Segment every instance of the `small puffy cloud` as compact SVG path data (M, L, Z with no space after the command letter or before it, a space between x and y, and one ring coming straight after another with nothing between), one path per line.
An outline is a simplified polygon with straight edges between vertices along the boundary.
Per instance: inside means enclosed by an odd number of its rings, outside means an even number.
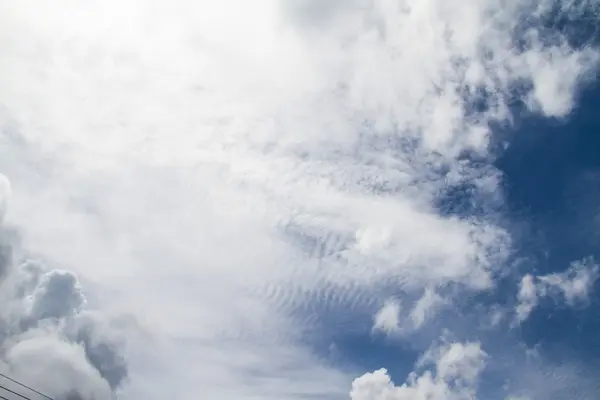
M557 273L539 277L539 279L549 290L554 289L559 290L564 297L567 304L572 306L580 302L584 302L588 300L590 291L592 290L593 285L598 278L598 265L591 259L583 260L572 263L569 269L562 273Z
M446 302L435 290L428 286L425 290L421 298L416 303L410 313L410 317L416 329L419 328L430 318L434 316L437 312Z
M364 375L354 380L350 394L351 400L472 400L476 395L478 377L485 366L486 353L482 351L479 343L451 343L438 348L430 349L419 362L419 367L430 366L420 373L412 372L404 384L397 386L393 383L385 368Z
M443 306L447 304L447 300L438 294L433 287L428 287L423 290L422 294L413 304L411 308L404 313L400 300L394 299L387 300L374 316L373 331L379 331L388 335L405 333L417 330L423 327L430 319L434 317Z
M388 300L379 311L375 314L374 321L373 330L382 332L387 334L391 334L396 332L400 330L400 321L401 305L399 301L395 300Z
M519 323L524 321L538 305L541 299L548 296L552 298L556 301L562 297L568 306L575 306L579 303L586 302L594 284L598 277L598 267L592 259L585 259L581 261L573 262L569 268L564 273L556 273L540 276L526 275L521 279L519 291L517 295L516 315L516 319Z
M482 351L479 343L469 343L465 344L459 343L451 343L440 349L437 349L437 356L432 358L436 364L437 375L446 380L463 380L467 383L472 383L476 380L484 366L485 362L485 352Z
M567 44L551 48L546 54L538 51L530 51L526 53L524 58L532 80L533 88L529 98L531 102L530 107L539 110L543 115L553 117L564 117L570 113L574 104L574 96L581 79L586 77L588 73L587 66L598 63L598 53L588 48L581 52L574 52Z

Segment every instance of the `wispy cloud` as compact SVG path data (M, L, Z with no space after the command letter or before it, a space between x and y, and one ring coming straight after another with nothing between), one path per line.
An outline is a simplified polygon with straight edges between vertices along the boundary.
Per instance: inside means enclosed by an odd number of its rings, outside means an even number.
M400 318L401 306L399 302L392 300L388 300L380 310L376 313L374 320L373 329L376 331L381 331L385 333L393 333L400 330Z
M591 290L598 277L598 266L590 259L586 259L581 261L573 262L565 272L539 276L527 275L522 278L519 291L517 296L518 302L516 309L517 322L521 322L527 319L530 314L544 297L550 297L556 300L564 299L567 305L574 306L587 302Z
M398 335L407 334L419 330L445 306L449 305L448 301L438 294L432 287L427 287L422 291L422 295L412 304L410 309L403 313L403 308L401 302L396 299L387 299L374 316L373 326L373 330L377 331L390 335Z

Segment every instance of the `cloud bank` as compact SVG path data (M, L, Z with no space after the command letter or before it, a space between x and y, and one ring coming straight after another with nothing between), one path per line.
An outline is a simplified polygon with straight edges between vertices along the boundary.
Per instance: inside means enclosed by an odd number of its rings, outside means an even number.
M411 331L434 330L437 313L465 299L494 290L498 278L511 274L512 237L502 222L501 174L493 165L496 144L493 126L511 126L516 107L543 118L566 118L574 108L579 90L596 76L599 51L562 30L557 22L597 17L594 2L486 0L475 1L287 0L198 2L184 1L59 1L49 5L29 0L9 1L0 4L0 64L1 128L0 169L12 183L0 182L1 193L13 192L6 223L17 228L26 249L58 267L38 270L18 258L3 287L7 294L7 341L6 362L15 372L57 396L68 386L84 397L109 397L129 372L130 380L121 393L122 398L198 398L247 399L343 398L352 387L353 399L398 399L426 395L436 399L473 398L485 350L470 342L456 341L424 355L434 369L410 375L405 386L394 387L385 372L351 371L334 365L310 346L325 325L337 330L360 329L359 316L368 315L367 332L374 328L395 332L408 320ZM573 271L564 274L523 278L516 314L525 319L544 291L557 291L570 304L586 293L595 274ZM126 364L103 318L91 311L79 283L84 281L98 309L133 315L140 327L124 329L130 343ZM44 379L58 365L70 370L60 379ZM26 366L42 353L50 355L35 369ZM411 305L405 319L400 317L399 303Z

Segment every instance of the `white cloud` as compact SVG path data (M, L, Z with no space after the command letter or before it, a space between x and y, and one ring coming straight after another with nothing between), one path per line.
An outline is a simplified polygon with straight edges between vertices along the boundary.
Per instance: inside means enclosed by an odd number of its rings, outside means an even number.
M531 275L527 275L522 278L519 291L517 296L518 304L516 308L517 320L521 322L528 318L530 314L537 305L538 303L538 289L534 281L534 277Z
M411 312L410 316L416 328L420 328L428 319L435 315L439 308L444 305L445 301L433 288L427 287L425 290L421 298L417 302Z
M556 301L559 297L563 297L567 305L574 306L582 302L586 302L589 297L589 293L598 277L598 266L590 259L583 259L585 260L573 262L565 272L539 276L526 275L522 278L520 288L517 297L518 303L516 307L516 316L518 323L526 320L531 313L538 305L541 298L548 296L553 297Z
M399 302L395 300L388 300L384 305L376 314L374 320L373 329L377 331L381 331L388 334L394 333L400 330L400 318L401 306Z
M365 308L382 285L399 285L415 291L459 281L469 291L493 287L491 271L501 267L511 242L502 229L476 219L440 216L432 201L448 183L472 182L492 194L496 186L493 171L475 171L455 158L466 149L486 154L489 119L507 117L508 91L525 80L532 84L528 106L547 115L562 115L573 107L573 94L582 78L596 67L596 53L532 42L524 53L516 49L512 40L517 22L531 10L518 1L402 1L300 2L289 0L195 2L184 0L56 1L50 5L30 0L8 0L0 3L0 92L2 96L0 170L11 180L13 196L7 221L17 226L27 250L44 256L50 265L74 271L96 304L109 311L133 314L152 342L131 349L132 381L122 398L164 398L154 376L161 370L160 383L182 399L196 398L199 391L213 398L293 398L310 393L321 396L345 391L351 378L312 356L299 339L324 301L339 302L354 310ZM474 93L478 88L489 93L491 109L474 118L460 93ZM432 298L426 298L414 311L415 324L425 321ZM162 349L148 355L146 345Z
M485 365L486 354L481 349L478 343L452 343L439 348L431 349L421 361L422 365L433 364L435 371L427 370L420 373L414 372L408 377L407 382L399 386L395 386L384 368L364 375L358 378L353 382L350 396L352 400L410 400L416 399L443 400L452 400L471 399L475 398L478 377Z
M373 329L389 335L397 335L416 331L422 328L429 320L433 318L442 307L448 303L445 299L440 296L433 287L428 287L423 290L421 297L418 298L407 313L402 313L403 309L400 301L396 299L388 299L374 316Z
M581 52L572 52L568 45L564 44L560 47L555 48L547 54L541 54L537 52L528 54L527 58L528 68L535 72L533 76L534 88L530 99L532 108L539 108L544 115L556 117L564 117L570 113L574 102L573 98L579 77L587 75L586 66L591 61L597 62L597 54L591 51Z
M592 259L583 259L585 260L573 262L567 271L560 273L556 273L539 277L540 281L550 289L554 288L559 289L564 297L568 305L573 306L579 302L588 300L590 290L598 277L598 267Z

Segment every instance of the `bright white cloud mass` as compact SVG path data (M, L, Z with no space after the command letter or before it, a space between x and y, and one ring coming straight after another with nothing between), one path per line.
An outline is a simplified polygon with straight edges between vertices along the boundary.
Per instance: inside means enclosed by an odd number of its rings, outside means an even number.
M263 0L257 1L117 0L0 1L0 173L0 211L4 217L0 238L3 284L0 288L1 370L59 399L165 399L251 399L456 400L478 398L479 379L495 362L480 342L456 340L432 320L456 301L493 290L498 275L510 273L511 236L490 208L484 215L450 216L440 212L435 200L449 187L467 184L489 205L502 203L498 172L492 164L490 123L510 124L513 104L520 100L530 112L546 118L563 118L573 110L578 90L596 75L600 54L594 47L575 46L546 22L557 14L574 20L583 15L596 17L594 2L490 0ZM331 363L309 345L321 328L320 310L370 316L370 328L425 330L443 340L420 347L422 357L404 383L394 384L385 370L352 371ZM523 277L515 313L521 321L535 308L540 297L551 292L572 303L588 295L597 272L576 267L562 275Z

